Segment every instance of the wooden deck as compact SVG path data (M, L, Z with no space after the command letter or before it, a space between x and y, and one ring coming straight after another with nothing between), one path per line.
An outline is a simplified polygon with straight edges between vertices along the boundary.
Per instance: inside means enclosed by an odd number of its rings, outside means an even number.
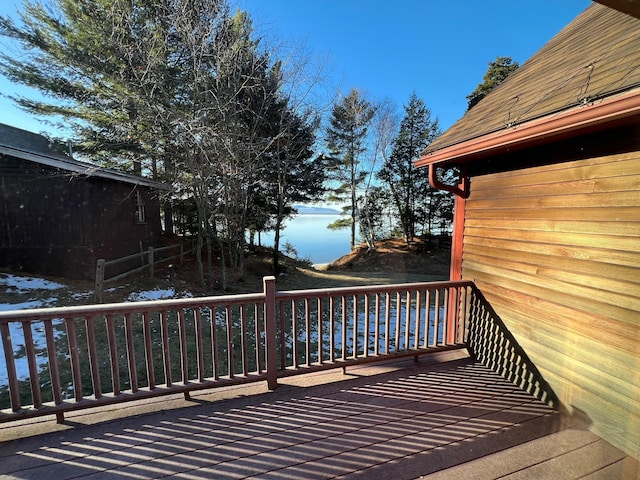
M627 479L640 478L638 463L588 431L577 419L564 417L481 365L455 352L408 363L350 368L346 374L331 372L287 379L276 392L265 392L263 386L243 386L191 397L191 401L166 398L138 405L72 413L63 426L45 418L0 427L0 478L33 479L101 479L154 478L221 479L231 478L292 479L351 478L374 479L450 478L471 479Z

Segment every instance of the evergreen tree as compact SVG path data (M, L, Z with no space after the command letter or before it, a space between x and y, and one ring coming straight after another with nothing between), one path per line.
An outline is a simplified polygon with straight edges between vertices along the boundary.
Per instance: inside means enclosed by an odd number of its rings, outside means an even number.
M367 177L367 171L363 167L362 156L366 150L365 143L368 128L376 109L356 90L352 89L349 94L333 107L326 138L329 151L328 168L330 179L338 183L334 191L337 199L349 201L346 208L349 218L339 220L330 225L330 228L351 228L351 238L350 243L352 250L355 245L356 224L358 213L358 190Z
M474 106L491 91L501 83L520 66L517 62L513 62L511 57L497 57L495 61L489 62L489 66L483 78L483 82L479 84L473 92L466 97L468 100L468 111Z
M414 165L414 161L419 158L420 154L440 133L437 119L432 120L430 111L414 92L405 108L405 115L401 122L399 132L393 143L390 157L386 160L377 175L389 188L403 235L408 245L417 234L417 226L422 224L426 218L429 224L434 213L431 207L433 196L437 194L429 185L427 169L417 169Z
M375 242L382 239L391 238L393 234L392 230L393 226L390 220L393 216L394 206L388 189L380 185L376 185L369 188L366 195L362 199L360 203L360 212L359 221L360 231L363 237L367 238L367 243L370 249L375 248Z
M177 183L181 170L176 164L186 152L175 140L181 133L184 123L183 112L195 110L194 106L187 107L188 100L194 100L193 90L197 87L188 81L195 66L201 65L201 52L192 48L192 37L199 31L199 41L209 44L213 33L224 24L228 9L224 0L168 0L152 2L141 0L26 0L20 15L23 24L18 24L7 18L0 18L0 34L13 39L22 46L25 54L15 58L6 53L0 53L0 73L12 80L40 90L45 96L42 101L18 96L11 97L19 106L35 115L55 117L63 127L73 130L75 149L105 166L115 166L162 181ZM165 201L165 229L172 231L171 202Z
M198 218L198 265L205 284L205 267L201 254L205 245L209 254L208 277L212 281L212 243L218 243L223 288L227 284L226 265L230 264L239 278L243 276L245 233L249 225L252 201L259 185L271 174L265 154L277 144L283 152L297 149L286 144L292 141L291 114L272 128L273 112L286 111L289 107L280 92L284 83L279 62L275 62L254 35L249 15L240 11L230 16L226 0L25 0L21 24L0 17L0 34L18 42L26 53L17 59L0 52L0 73L12 80L38 89L46 95L43 101L14 96L17 105L35 114L56 117L73 129L76 144L91 158L133 165L124 168L172 183L184 205L195 204ZM182 201L191 196L194 202Z

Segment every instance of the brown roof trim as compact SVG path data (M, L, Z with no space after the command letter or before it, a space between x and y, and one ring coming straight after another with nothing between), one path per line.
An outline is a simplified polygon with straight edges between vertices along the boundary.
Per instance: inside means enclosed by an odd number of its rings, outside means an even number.
M543 117L512 127L495 132L431 152L423 156L414 163L418 168L432 164L453 163L464 163L488 157L495 154L546 143L603 128L609 123L624 120L636 115L640 115L640 88L635 90L601 99L587 105L576 107L554 114Z
M30 152L4 145L0 145L0 155L5 155L14 157L48 166L57 168L89 177L97 177L104 178L120 182L143 186L165 191L171 191L172 187L169 185L115 170L101 167L76 160L70 157L64 157L61 155L54 156L41 153Z
M640 3L635 0L595 0L596 2L632 16L636 18L640 18Z

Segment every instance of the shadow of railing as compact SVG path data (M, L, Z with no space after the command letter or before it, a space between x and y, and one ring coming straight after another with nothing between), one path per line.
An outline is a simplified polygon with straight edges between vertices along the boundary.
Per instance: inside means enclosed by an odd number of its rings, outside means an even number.
M467 347L471 355L480 362L540 400L556 409L560 409L560 402L550 386L544 379L542 375L479 289L474 284L470 299L467 341Z
M110 474L123 477L152 477L183 475L195 479L222 478L333 478L337 477L410 479L455 466L532 440L556 431L563 426L561 415L484 366L468 359L350 380L311 388L287 387L268 395L213 403L205 401L198 405L154 415L142 416L69 430L62 436L41 436L4 446L2 453L12 461L0 462L0 473L17 478L54 477L59 470L69 476Z

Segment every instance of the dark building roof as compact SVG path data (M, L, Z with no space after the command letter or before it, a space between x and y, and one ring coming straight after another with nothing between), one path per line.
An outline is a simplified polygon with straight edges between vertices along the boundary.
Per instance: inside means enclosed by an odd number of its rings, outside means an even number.
M428 155L443 149L489 135L516 129L523 124L566 111L596 104L600 100L640 88L640 19L599 4L592 4L506 80L468 112L424 151L424 156L417 164L429 164Z
M112 180L164 190L171 190L168 185L112 169L103 168L92 164L76 160L70 156L55 150L55 146L45 136L0 123L0 154L8 155L41 164L88 176L107 178Z

